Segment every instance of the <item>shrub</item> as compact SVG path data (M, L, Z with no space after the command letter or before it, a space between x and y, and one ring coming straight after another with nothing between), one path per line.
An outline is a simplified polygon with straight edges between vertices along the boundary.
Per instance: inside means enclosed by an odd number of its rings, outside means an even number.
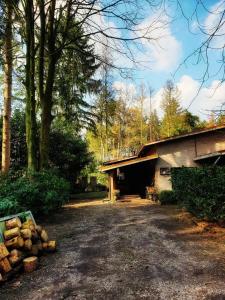
M29 176L25 175L21 177L12 176L2 177L0 180L0 215L2 216L10 214L19 212L25 210L31 210L35 214L46 214L62 206L69 198L69 193L70 187L68 182L64 179L59 177L51 171L47 171L30 174Z
M159 193L159 200L161 204L161 205L172 204L176 204L177 202L175 195L176 194L172 191L168 190L164 190Z
M225 167L211 166L212 167L192 168L174 168L172 171L172 186L177 198L186 209L198 217L210 220L225 220Z

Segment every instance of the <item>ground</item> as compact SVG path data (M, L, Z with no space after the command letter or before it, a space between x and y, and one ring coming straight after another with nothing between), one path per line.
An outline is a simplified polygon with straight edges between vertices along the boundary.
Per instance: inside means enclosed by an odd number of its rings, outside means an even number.
M40 267L31 274L22 274L0 287L0 299L8 300L13 299L30 299L34 300L61 299L154 299L208 299L225 299L225 230L216 227L206 230L204 226L196 225L191 217L175 206L161 206L150 203L146 200L139 200L112 205L101 200L78 201L76 200L65 207L58 213L48 218L48 223L45 224L50 236L57 239L59 243L57 252L40 258Z

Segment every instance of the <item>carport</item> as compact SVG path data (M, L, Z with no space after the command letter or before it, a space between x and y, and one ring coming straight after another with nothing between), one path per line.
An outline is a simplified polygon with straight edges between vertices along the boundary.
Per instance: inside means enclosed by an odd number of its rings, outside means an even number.
M126 195L137 194L144 199L146 187L154 184L155 169L155 165L158 155L153 155L142 157L133 157L121 160L110 162L101 167L101 171L106 172L109 176L109 199L114 201L115 195L115 191L118 190L120 191L120 195Z

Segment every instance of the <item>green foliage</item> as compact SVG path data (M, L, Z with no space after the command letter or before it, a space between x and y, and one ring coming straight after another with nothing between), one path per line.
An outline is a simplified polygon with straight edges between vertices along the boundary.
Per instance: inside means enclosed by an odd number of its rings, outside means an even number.
M45 171L29 174L24 174L24 176L20 176L16 174L12 174L0 178L0 216L16 213L26 210L31 210L35 214L47 214L52 211L62 206L69 199L69 195L70 187L68 182L64 179L57 176L55 172L49 171Z
M177 203L177 199L175 194L174 191L166 190L164 190L159 193L159 200L161 204L162 205L171 204L175 204Z
M164 137L168 137L179 134L182 127L182 119L181 117L182 109L180 105L180 93L176 86L175 87L172 81L167 81L165 88L164 86L164 91L162 100L161 107L164 113L164 114L161 126L161 136Z
M172 171L172 186L177 198L182 205L189 211L198 217L207 219L212 220L225 220L225 167L212 166L214 167L192 168L174 168Z
M164 92L162 102L162 109L164 114L161 125L161 137L169 137L193 131L195 129L204 127L204 123L200 122L199 117L192 114L188 110L183 111L182 107L180 105L180 93L176 86L175 87L172 81L168 81L164 88Z
M58 130L59 129L55 129L51 132L50 139L50 146L51 144L50 153L50 165L55 168L59 170L61 176L65 178L71 182L71 184L74 184L81 170L86 166L92 161L92 156L88 150L86 141L77 136L74 136Z
M85 200L90 199L103 199L107 197L107 192L105 191L100 191L98 192L92 192L78 193L73 195L73 199Z
M83 168L92 161L92 157L87 147L87 142L83 140L78 136L74 134L74 128L69 124L57 118L53 125L53 128L50 135L50 163L51 167L56 169L60 172L60 176L64 177L72 183L74 183L78 175ZM11 167L14 172L19 170L23 170L27 164L27 151L26 147L25 124L25 114L19 110L15 110L12 117L11 122ZM0 126L2 126L2 118L0 118ZM0 134L0 143L2 138ZM1 154L1 147L0 152Z

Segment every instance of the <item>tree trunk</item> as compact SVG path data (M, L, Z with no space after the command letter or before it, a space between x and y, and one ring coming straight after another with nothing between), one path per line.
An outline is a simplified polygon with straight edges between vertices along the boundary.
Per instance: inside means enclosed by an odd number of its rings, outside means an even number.
M41 119L40 138L40 169L44 169L48 167L49 153L49 140L52 117L51 113L52 105L47 98L48 97L44 97L42 101L41 100L42 106L41 104L42 110Z
M56 53L55 49L56 35L54 23L55 21L55 8L56 0L52 0L50 5L49 12L49 16L47 29L48 35L48 57L47 62L48 60L47 76L44 93L40 93L40 100L42 113L41 116L40 143L40 169L44 169L44 168L48 167L49 149L49 141L50 131L51 125L53 118L51 113L53 104L52 99L53 88L55 76L56 65L60 52ZM39 57L39 72L41 71L41 67L45 68L44 67L44 62ZM43 43L43 38L44 32L42 32L40 41ZM44 17L42 17L42 26L44 26Z
M10 166L10 136L11 134L10 129L11 109L12 87L12 59L13 61L12 52L12 13L13 9L11 1L6 1L6 27L5 31L4 52L4 102L3 117L2 140L2 173L8 173Z
M37 171L37 149L36 144L37 134L36 117L35 104L36 106L35 99L35 78L34 80L35 72L35 56L34 33L34 15L33 0L27 0L25 10L26 32L26 49L27 47L26 56L26 138L28 158L28 171Z

